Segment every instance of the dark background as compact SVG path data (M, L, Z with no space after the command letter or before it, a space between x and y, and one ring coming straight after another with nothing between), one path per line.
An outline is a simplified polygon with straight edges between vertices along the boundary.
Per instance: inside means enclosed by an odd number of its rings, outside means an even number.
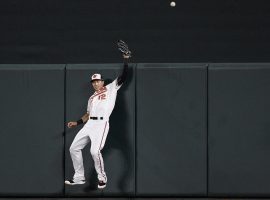
M206 65L194 64L140 64L137 66L136 81L136 114L137 118L136 129L136 167L136 195L157 195L161 196L168 195L182 196L186 195L207 195L207 121L206 93L207 87L207 69ZM156 81L149 81L154 76ZM170 77L165 80L164 77ZM164 92L161 88L165 88Z
M119 56L115 46L115 41L121 37L128 42L134 53L133 61L137 63L142 62L263 62L269 62L270 26L270 3L266 0L224 0L220 1L210 0L201 1L197 0L176 0L176 7L172 8L169 5L170 0L138 0L134 1L120 0L107 1L93 0L48 0L44 1L26 0L6 0L0 2L0 57L1 63L112 63L119 62Z
M0 104L0 150L1 154L0 165L0 176L3 181L0 182L0 196L19 196L23 195L31 196L35 195L56 196L63 193L64 165L63 161L64 145L63 141L64 137L64 118L65 108L63 103L65 98L63 89L65 84L65 65L10 65L0 65L0 89L1 93Z

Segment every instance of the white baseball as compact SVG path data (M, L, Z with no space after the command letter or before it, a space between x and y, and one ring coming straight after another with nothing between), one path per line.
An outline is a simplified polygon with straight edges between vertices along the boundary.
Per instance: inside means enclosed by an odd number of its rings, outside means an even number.
M173 0L170 4L171 7L175 7L176 5L176 4Z

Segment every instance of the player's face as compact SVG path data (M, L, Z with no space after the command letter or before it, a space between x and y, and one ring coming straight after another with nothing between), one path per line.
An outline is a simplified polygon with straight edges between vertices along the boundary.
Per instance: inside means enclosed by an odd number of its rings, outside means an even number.
M103 86L104 85L104 81L100 80L96 80L92 82L92 85L95 90L95 91L99 91Z

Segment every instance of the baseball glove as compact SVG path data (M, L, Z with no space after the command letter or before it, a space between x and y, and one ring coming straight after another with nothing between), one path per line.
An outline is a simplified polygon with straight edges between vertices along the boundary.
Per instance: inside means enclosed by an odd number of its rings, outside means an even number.
M131 57L131 51L129 49L127 44L122 40L118 40L117 44L118 48L119 51L123 54L127 56Z

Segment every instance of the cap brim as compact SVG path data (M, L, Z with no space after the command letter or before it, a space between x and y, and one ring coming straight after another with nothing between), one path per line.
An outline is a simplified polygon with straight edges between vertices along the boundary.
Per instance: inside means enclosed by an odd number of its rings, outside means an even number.
M98 80L105 81L102 79L95 79L91 80L91 82Z

